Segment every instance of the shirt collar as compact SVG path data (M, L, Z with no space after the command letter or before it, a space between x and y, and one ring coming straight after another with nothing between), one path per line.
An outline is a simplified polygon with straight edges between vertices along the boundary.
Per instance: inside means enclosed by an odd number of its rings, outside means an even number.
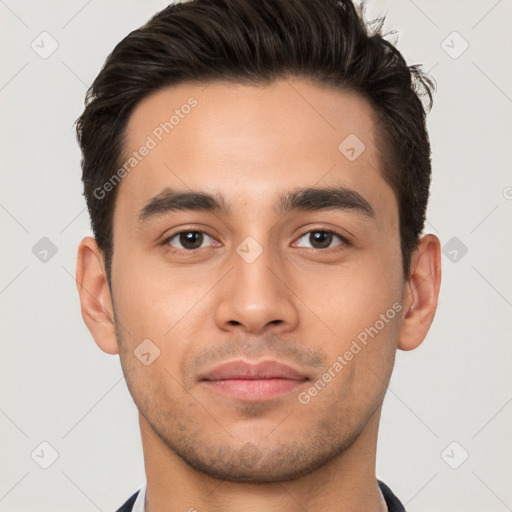
M143 485L142 485L132 509L132 512L146 512L145 504L146 490L146 483L145 481Z

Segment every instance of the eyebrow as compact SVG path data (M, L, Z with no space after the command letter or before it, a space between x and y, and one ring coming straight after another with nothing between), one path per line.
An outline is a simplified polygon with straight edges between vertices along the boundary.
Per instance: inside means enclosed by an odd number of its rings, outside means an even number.
M279 198L275 208L278 214L283 215L292 211L348 210L356 212L370 219L375 219L375 212L370 203L360 194L354 190L341 186L332 186L324 188L299 188L289 191ZM153 218L160 217L168 213L176 211L199 211L221 213L229 215L230 210L222 196L218 194L212 194L196 191L181 191L170 188L166 188L152 198L148 202L140 211L138 217L139 224L143 224Z

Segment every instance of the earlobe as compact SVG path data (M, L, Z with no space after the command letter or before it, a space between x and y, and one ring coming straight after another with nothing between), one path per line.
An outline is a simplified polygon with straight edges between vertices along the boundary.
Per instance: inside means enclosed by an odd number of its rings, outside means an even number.
M433 321L437 307L441 278L441 253L440 240L434 235L430 234L424 236L419 242L411 261L411 273L406 286L404 302L404 309L405 313L402 322L398 344L398 348L405 351L417 348L424 340Z
M115 331L114 317L110 292L104 266L103 256L94 238L86 236L79 245L77 259L76 282L80 300L82 317L98 346L108 354L115 354L119 353Z

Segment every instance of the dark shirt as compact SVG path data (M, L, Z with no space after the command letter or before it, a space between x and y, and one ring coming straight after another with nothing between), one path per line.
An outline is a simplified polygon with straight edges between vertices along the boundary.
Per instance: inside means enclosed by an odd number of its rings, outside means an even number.
M379 480L378 479L378 484L383 495L388 508L388 512L406 512L404 507L397 497L396 497L388 486ZM139 491L138 491L132 495L116 512L131 512Z

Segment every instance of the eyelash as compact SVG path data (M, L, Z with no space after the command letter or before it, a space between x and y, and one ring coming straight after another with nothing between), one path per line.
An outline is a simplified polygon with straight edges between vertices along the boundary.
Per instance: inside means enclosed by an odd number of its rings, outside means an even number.
M214 240L216 239L207 233L208 232L202 230L188 229L184 229L179 231L178 231L165 238L160 245L164 246L168 246L171 250L175 252L188 253L192 253L202 248L194 249L178 249L173 247L168 244L174 238L178 236L183 233L200 233L205 234ZM335 235L340 239L342 243L338 245L347 246L351 246L350 241L342 234L338 230L330 229L315 228L307 231L301 234L296 240L303 238L306 234L317 232L321 232ZM329 249L333 249L335 247L330 247L323 249L309 248L310 250L315 251L325 252Z

